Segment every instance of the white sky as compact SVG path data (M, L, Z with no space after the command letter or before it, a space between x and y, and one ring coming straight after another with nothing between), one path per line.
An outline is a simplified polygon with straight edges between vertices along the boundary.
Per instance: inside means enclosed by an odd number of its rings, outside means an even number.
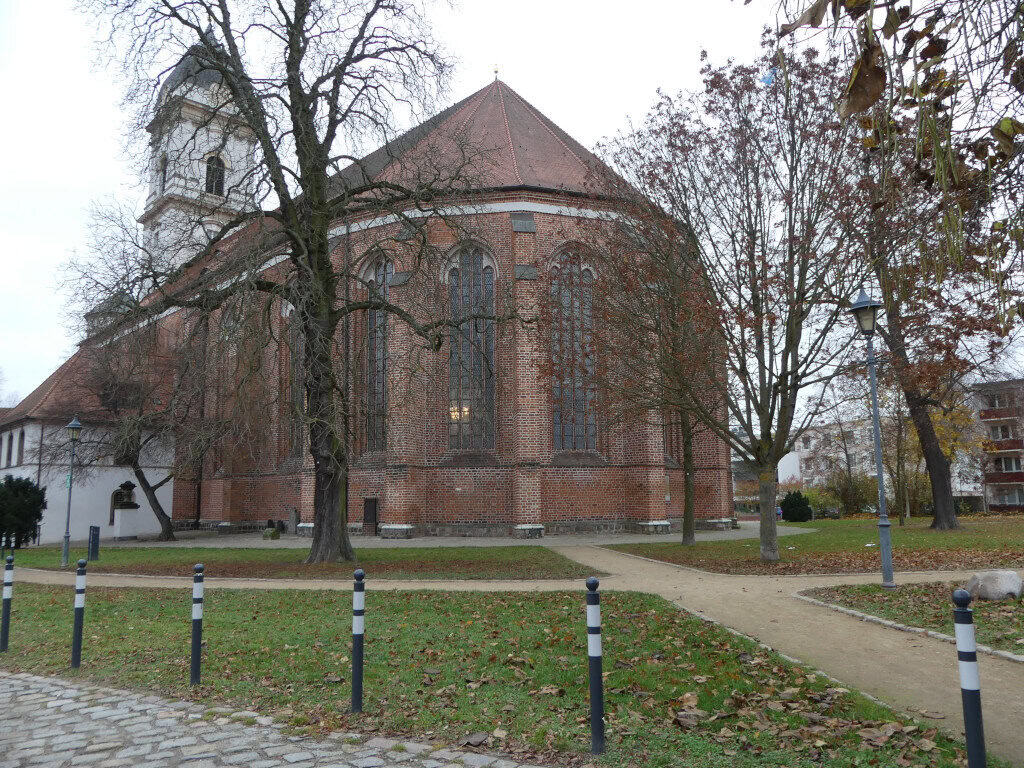
M94 25L73 9L73 0L0 0L0 93L5 112L0 127L0 367L8 389L23 398L74 351L76 341L65 327L64 300L57 287L59 268L84 240L89 202L119 196L134 205L140 195L122 150L123 118L119 106L121 95L113 75L95 67ZM641 119L661 88L670 92L699 85L700 48L707 48L716 63L728 57L749 61L758 54L761 26L774 22L774 1L758 0L745 7L741 0L594 0L464 0L453 8L438 6L433 17L436 34L459 63L450 95L455 102L491 81L497 66L501 79L587 147L625 126L629 115Z

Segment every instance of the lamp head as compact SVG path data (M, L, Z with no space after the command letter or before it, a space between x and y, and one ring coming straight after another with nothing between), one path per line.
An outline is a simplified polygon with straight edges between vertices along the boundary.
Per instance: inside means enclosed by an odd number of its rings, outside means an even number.
M878 312L882 304L870 298L862 287L856 301L851 306L849 311L855 318L861 333L866 336L870 336L875 332Z
M71 441L74 442L78 440L82 429L82 425L79 421L76 415L66 426L67 433Z

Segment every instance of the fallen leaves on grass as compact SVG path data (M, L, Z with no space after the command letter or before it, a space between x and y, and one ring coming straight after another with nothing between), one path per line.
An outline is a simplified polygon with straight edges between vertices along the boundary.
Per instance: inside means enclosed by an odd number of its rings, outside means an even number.
M98 590L90 591L90 630L98 639L90 644L82 674L109 683L277 715L302 732L349 731L412 738L502 752L523 763L583 766L589 762L586 635L580 594L447 594L426 592L374 593L368 601L363 715L348 712L349 639L344 621L347 594L216 590L208 594L204 686L188 688L187 632L182 632L182 590ZM949 740L722 629L688 616L653 595L610 593L603 595L607 732L610 764L649 768L681 764L847 768L855 764L955 768L961 752ZM53 588L25 584L17 607L32 621L32 645L20 644L0 664L51 675L66 665L66 601L50 605Z
M804 593L818 599L911 626L928 629L953 635L951 591L961 585L951 582L923 583L900 584L896 590L885 590L875 585L851 585L817 588ZM976 601L972 603L977 639L979 643L1019 653L1019 646L1024 643L1024 603L1020 600L1001 601Z

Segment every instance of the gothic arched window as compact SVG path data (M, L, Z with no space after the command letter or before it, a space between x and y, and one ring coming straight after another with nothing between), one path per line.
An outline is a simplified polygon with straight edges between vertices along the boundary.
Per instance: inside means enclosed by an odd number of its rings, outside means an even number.
M387 404L388 325L388 312L382 309L370 309L367 318L366 443L366 451L379 451L385 449ZM386 302L388 298L388 284L394 272L393 264L381 258L374 264L372 275L367 282L368 295L371 301L376 298Z
M218 155L211 155L206 161L205 192L220 196L224 196L225 180L225 165L223 159Z
M553 446L555 451L597 451L597 437L596 390L593 383L594 371L593 330L593 289L594 275L591 269L583 264L578 253L566 250L557 259L554 266L551 288L552 297L553 423Z
M452 319L457 322L450 331L449 372L449 448L453 450L489 450L494 448L494 350L495 346L494 307L495 270L492 261L479 246L470 245L461 249L447 273Z
M7 441L7 450L6 467L11 467L13 460L13 432L8 434Z
M17 457L17 465L24 465L25 433L23 429L19 431Z

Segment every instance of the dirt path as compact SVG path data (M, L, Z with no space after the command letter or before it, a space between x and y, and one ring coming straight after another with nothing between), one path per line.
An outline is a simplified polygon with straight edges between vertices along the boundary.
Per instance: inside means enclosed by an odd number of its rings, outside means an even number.
M955 648L946 642L873 624L799 600L793 594L812 587L839 584L872 583L878 580L877 574L798 576L737 576L711 573L649 560L594 546L553 546L553 551L611 575L602 579L602 590L628 590L658 594L679 606L744 633L894 707L913 714L923 710L943 717L929 720L951 734L962 737L962 718ZM991 752L1024 767L1024 665L982 654L980 660L986 740ZM452 580L448 581L369 580L371 590L503 591L510 592L582 590L582 580L508 581ZM209 576L206 588L349 590L349 581L218 578ZM89 576L89 586L189 588L191 578L95 574ZM20 568L15 581L71 586L74 573ZM933 571L897 574L897 582L967 579L969 573Z

